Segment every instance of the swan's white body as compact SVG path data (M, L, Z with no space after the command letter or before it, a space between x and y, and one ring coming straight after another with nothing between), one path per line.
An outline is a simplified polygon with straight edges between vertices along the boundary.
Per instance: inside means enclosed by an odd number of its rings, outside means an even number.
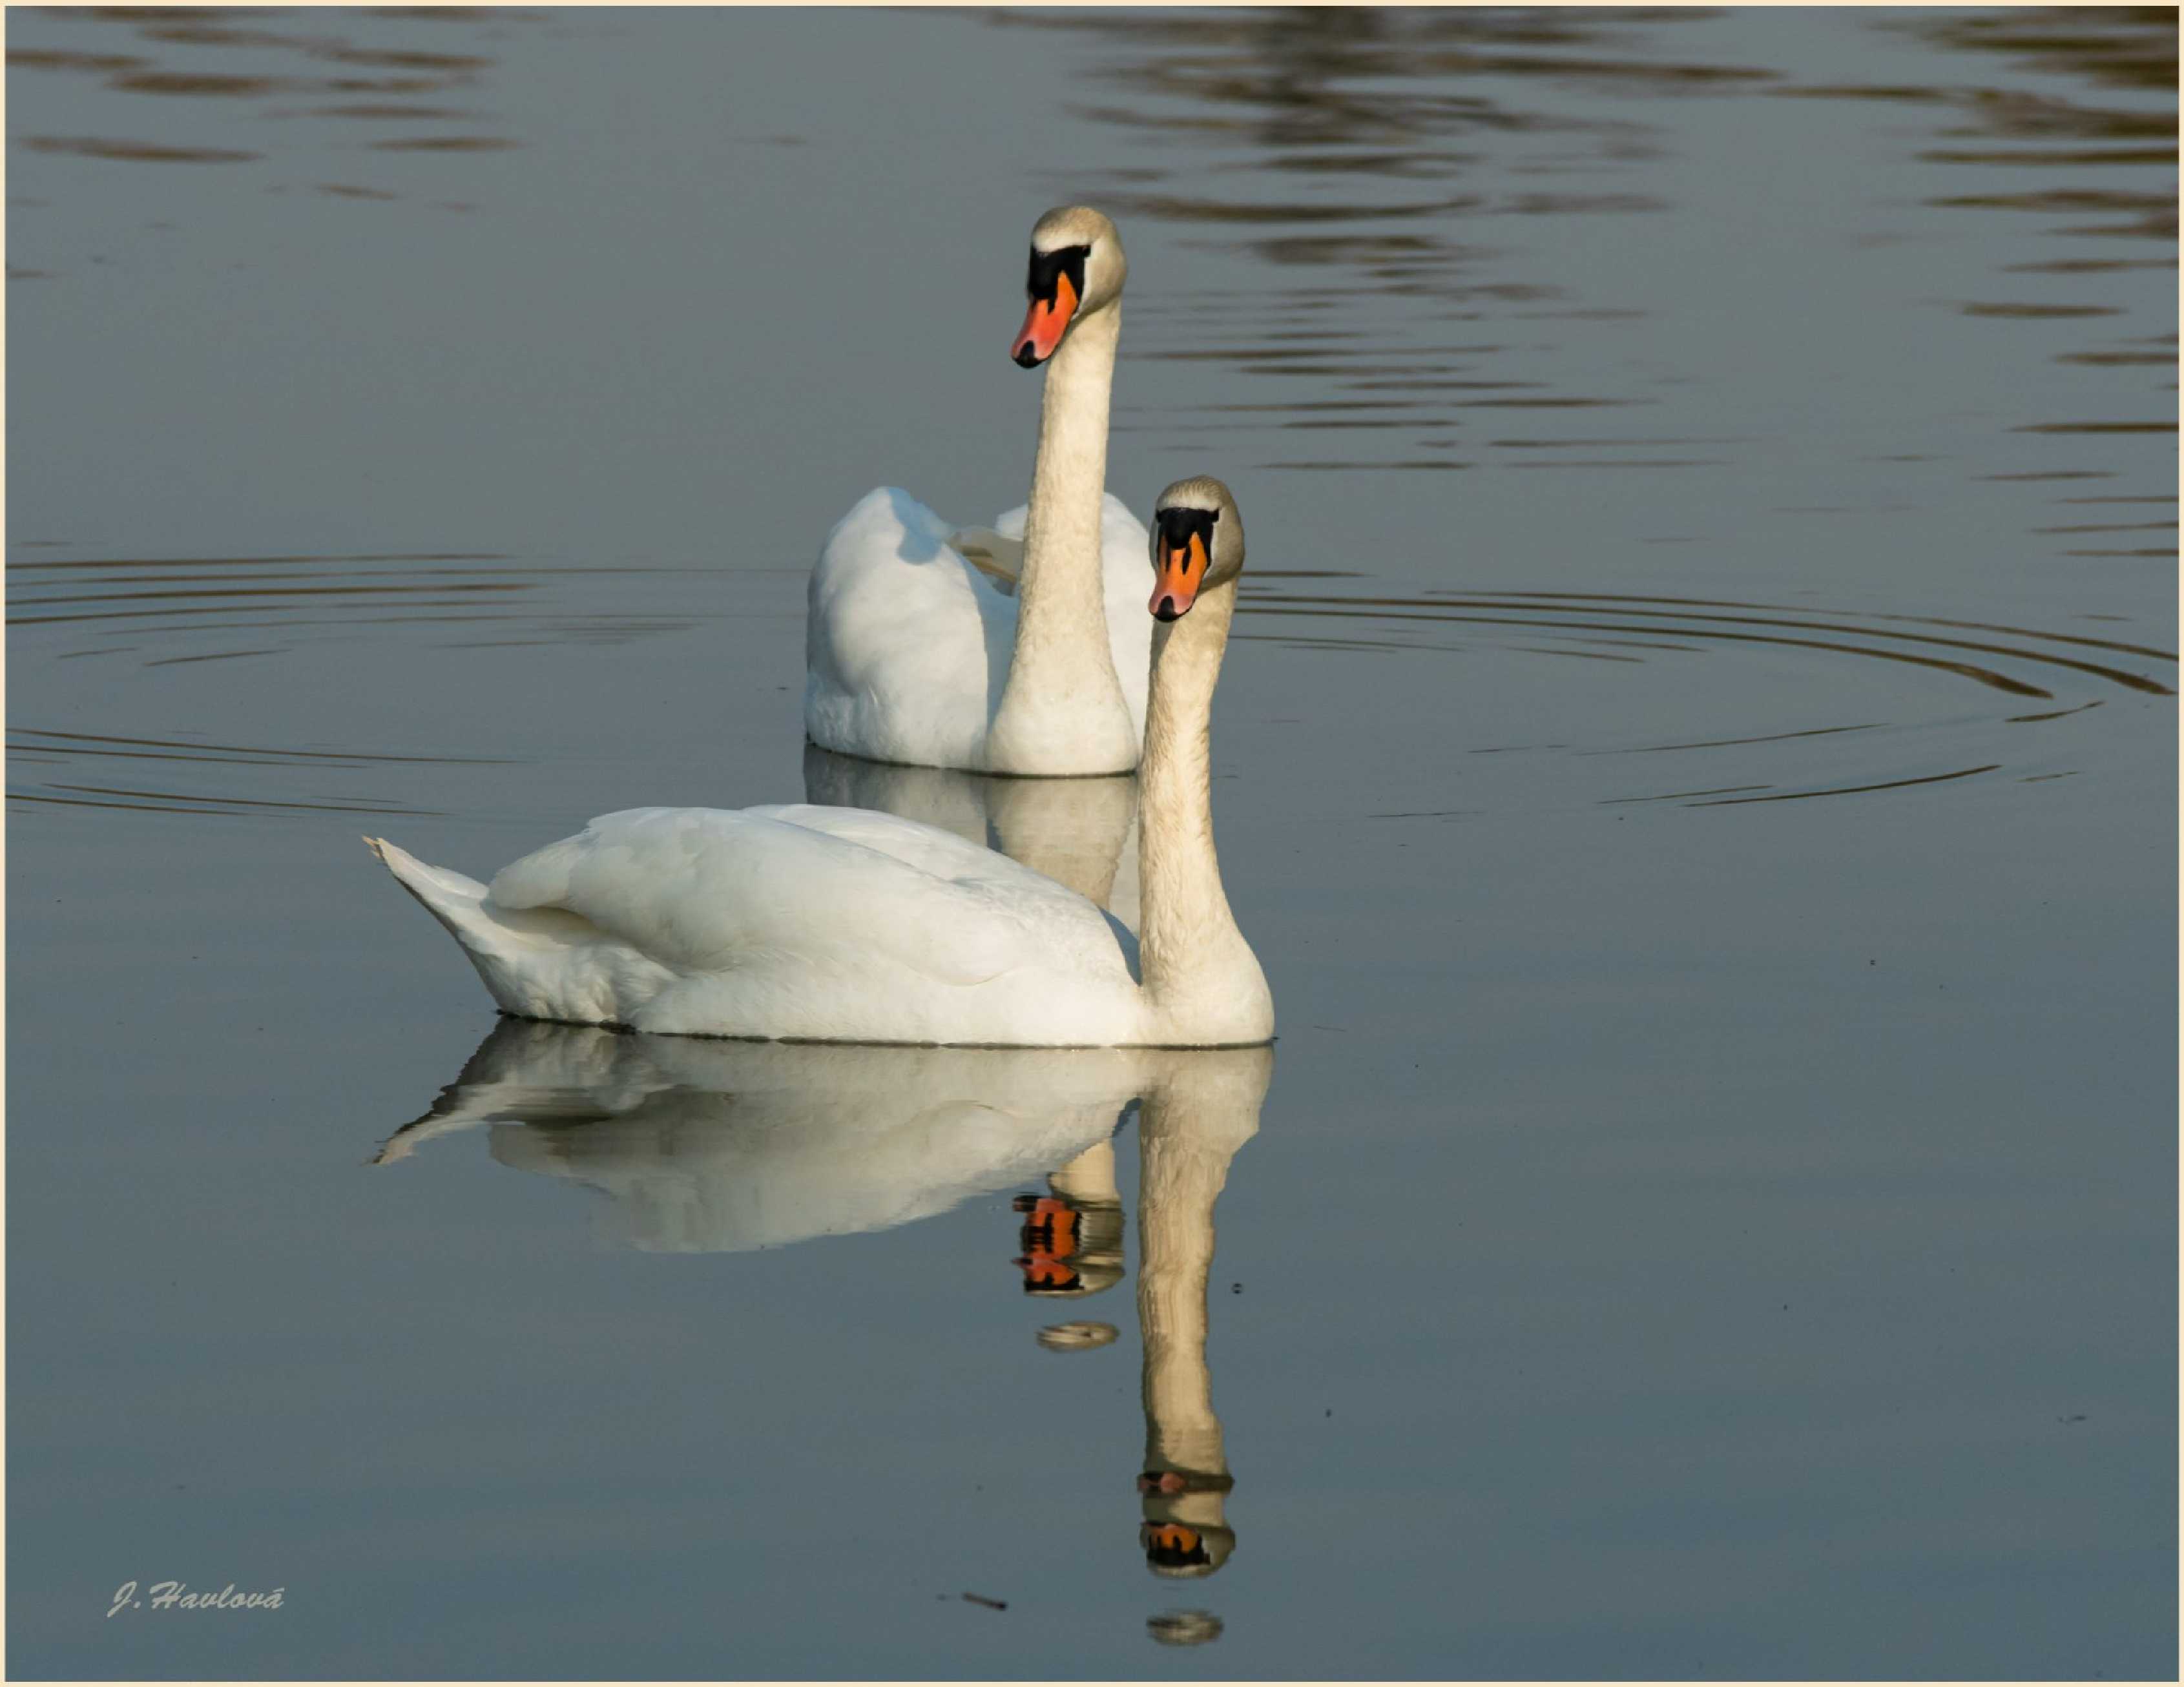
M613 814L505 867L489 885L422 863L382 840L366 840L399 880L460 943L499 1006L524 1017L630 1027L646 1031L780 1039L944 1044L1196 1047L1261 1044L1273 1034L1272 995L1225 899L1212 838L1207 735L1211 705L1233 615L1242 536L1225 487L1195 482L1227 508L1222 557L1193 611L1154 633L1139 838L1139 938L1078 892L945 830L866 810L789 805L744 810L639 809Z
M900 488L880 487L861 498L830 533L809 582L805 727L812 743L872 760L931 767L989 771L988 733L1001 704L1018 641L1022 550L964 534ZM1098 560L1101 615L1078 628L1084 642L1105 643L1128 717L1128 766L1134 766L1143 735L1150 619L1145 615L1148 530L1117 498L1105 493L1100 507ZM1112 772L1114 731L1061 721L1039 745L1037 771L1075 773ZM991 535L1011 542L1024 537L1028 505L997 517Z
M377 846L387 865L463 944L498 1005L524 1017L675 1033L838 1042L1099 1047L1163 1043L1137 983L1137 943L1089 900L1003 856L934 827L867 810L784 804L744 810L638 809L595 818L583 832L516 860L485 885L418 862L389 844Z

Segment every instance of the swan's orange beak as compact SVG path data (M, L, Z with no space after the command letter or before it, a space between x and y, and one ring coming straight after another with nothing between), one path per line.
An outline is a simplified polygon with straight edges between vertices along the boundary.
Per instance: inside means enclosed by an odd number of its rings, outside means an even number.
M1067 273L1056 276L1056 287L1052 300L1033 298L1022 325L1011 342L1013 360L1022 367L1032 368L1049 359L1056 348L1078 303L1078 294Z
M1209 560L1203 534L1192 531L1185 546L1163 543L1156 571L1156 584L1148 606L1151 614L1162 621L1175 621L1190 609L1203 580Z

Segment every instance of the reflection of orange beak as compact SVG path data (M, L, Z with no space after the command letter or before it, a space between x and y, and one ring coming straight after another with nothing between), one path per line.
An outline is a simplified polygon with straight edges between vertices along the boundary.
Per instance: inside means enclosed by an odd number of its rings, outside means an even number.
M1049 1198L1038 1200L1028 1206L1018 1206L1029 1214L1021 1229L1021 1244L1028 1251L1043 1253L1056 1259L1067 1259L1078 1250L1078 1214L1062 1202Z
M1083 1283L1078 1272L1061 1261L1044 1252L1035 1251L1012 1261L1023 1272L1025 1290L1028 1293L1066 1293L1076 1291Z
M1165 622L1177 620L1191 607L1205 574L1208 560L1205 543L1200 533L1192 532L1187 548L1164 546L1149 607L1150 613Z
M1149 1565L1157 1571L1163 1569L1176 1571L1211 1565L1212 1560L1202 1536L1195 1530L1174 1523L1156 1524L1149 1523L1140 1527L1139 1538Z
M1079 302L1067 274L1057 275L1056 296L1052 301L1033 299L1023 323L1011 342L1011 356L1019 365L1028 369L1044 362L1053 354Z

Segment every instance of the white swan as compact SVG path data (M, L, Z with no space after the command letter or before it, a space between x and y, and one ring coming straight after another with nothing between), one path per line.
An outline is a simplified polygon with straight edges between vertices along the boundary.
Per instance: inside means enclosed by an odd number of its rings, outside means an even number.
M1030 504L983 529L957 530L900 488L879 487L856 504L830 533L809 582L805 716L808 738L824 748L883 761L1023 775L1085 775L1123 771L1137 765L1143 734L1148 623L1132 611L1141 587L1146 529L1104 488L1110 397L1127 260L1112 222L1089 207L1069 206L1046 212L1032 230L1028 314L1010 346L1024 367L1048 363Z
M1194 478L1167 487L1156 507L1154 632L1139 828L1139 940L1084 897L999 855L935 828L866 810L793 805L741 810L639 809L608 816L504 869L489 886L418 861L385 840L366 840L398 878L460 941L501 1008L517 1016L673 1033L807 1040L956 1044L1199 1047L1263 1044L1273 1034L1272 999L1258 962L1237 927L1220 881L1210 812L1208 721L1245 548L1234 499L1218 481Z

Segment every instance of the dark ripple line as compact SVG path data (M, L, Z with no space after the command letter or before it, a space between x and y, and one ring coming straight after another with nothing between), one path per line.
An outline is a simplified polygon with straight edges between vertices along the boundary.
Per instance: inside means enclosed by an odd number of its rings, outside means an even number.
M1621 609L1615 612L1689 622L1728 622L1740 626L1774 626L1863 637L1879 637L2001 655L2083 671L2134 689L2160 695L2176 695L2172 689L2143 676L2071 658L1992 643L1867 626L1847 627L1830 623L1747 616L1708 615L1671 611ZM1435 607L1443 602L1484 609L1503 608L1498 604L1455 599L1354 599L1343 601L1401 609ZM1734 638L1745 636L1715 632L1710 627L1690 629L1691 637ZM1596 627L1588 623L1568 623L1591 630L1642 632L1644 628ZM1326 600L1300 597L1284 600L1290 603L1314 603ZM1809 640L1780 639L1771 642L1811 644ZM1964 670L1978 676L1992 671L1968 668ZM2081 639L2069 642L2098 645L2102 642ZM1847 649L1857 648L1822 644L1815 648ZM2014 688L2020 682L2008 682L2003 688ZM1555 623L1517 622L1523 626ZM2039 691L2029 694L2051 695Z
M228 603L193 607L178 606L125 610L90 611L56 615L10 615L7 623L10 627L123 619L210 615L231 612L236 606ZM221 629L243 626L373 624L368 618L357 617L342 621L220 623ZM382 618L400 620L448 620L485 619L490 617L448 615ZM460 604L427 604L421 607L469 607ZM293 605L270 604L269 608L292 607L299 610L310 606L300 604ZM418 592L448 589L421 587L404 589ZM94 599L91 601L126 601L116 599ZM521 587L495 588L514 592Z
M1889 723L1866 723L1856 725L1802 730L1752 737L1639 747L1624 749L1591 750L1577 752L1583 755L1618 755L1680 750L1696 748L1727 747L1881 729Z
M1755 784L1708 788L1649 796L1599 799L1599 805L1621 805L1673 801L1688 798L1719 796L1738 792L1766 790L1771 788L1764 784Z
M1950 618L1875 612L1863 618L2002 632L2016 636L2142 655L2173 663L2179 660L2176 653L2157 648L2001 624ZM1547 591L1513 591L1493 595L1524 599L1549 599L1593 604L1668 604L1706 608L1778 610L1796 614L1797 606L1646 594L1587 593ZM1862 614L1857 611L1833 610L1821 613Z
M506 553L421 553L412 554L298 554L83 559L8 563L8 569L157 567L201 565L241 565L265 564L304 565L318 564L505 561L510 560Z
M227 757L281 758L282 762L297 760L328 760L361 765L384 763L452 764L485 766L511 766L519 764L502 759L459 756L402 755L372 753L326 752L133 738L12 727L8 730L15 736L66 741L73 754L130 754L131 750L75 749L76 745L124 745L192 752L225 752ZM164 757L146 759L198 759L220 760L221 755L196 756L186 758ZM277 762L257 765L282 765Z
M104 809L204 815L220 817L237 817L233 810L154 803L100 801L82 798L72 798L42 795L10 790L5 793L9 802L40 803L54 805L97 807Z
M158 659L145 662L144 666L166 665L246 658L276 654L287 654L286 650L271 649L218 652Z
M1694 631L1693 636L1727 641L1758 643L1817 649L1897 661L1953 672L2012 694L2053 699L2053 693L1970 663L1832 642L1755 633L1739 633L1705 629ZM1531 621L1496 616L1414 615L1405 618L1498 626L1527 626L1549 628L1631 633L1650 630L1616 624L1552 621ZM1261 606L1254 606L1253 614L1382 619L1370 610L1304 610ZM2141 688L2163 689L2149 682L2138 681ZM2090 665L2071 663L2057 658L2064 665L2092 668Z
M1840 794L1852 794L1938 782L1945 782L1997 770L2001 764L1988 764L1947 773L1852 787L1752 797L1736 797L1685 805L1688 806L1714 806L1797 800Z
M2104 699L2096 699L2075 707L2034 714L2022 715L2007 717L2008 723L2036 723L2063 718L2102 706Z
M33 606L41 608L58 604L178 599L405 595L426 592L510 593L528 589L523 583L466 580L455 582L213 587L120 593L87 593L32 599Z
M427 817L437 816L440 811L397 805L359 804L315 803L290 800L259 799L141 791L125 788L105 788L53 782L48 789L86 793L95 796L144 799L153 801L220 805L209 813L243 809L289 810L374 814ZM8 793L29 798L30 793Z

